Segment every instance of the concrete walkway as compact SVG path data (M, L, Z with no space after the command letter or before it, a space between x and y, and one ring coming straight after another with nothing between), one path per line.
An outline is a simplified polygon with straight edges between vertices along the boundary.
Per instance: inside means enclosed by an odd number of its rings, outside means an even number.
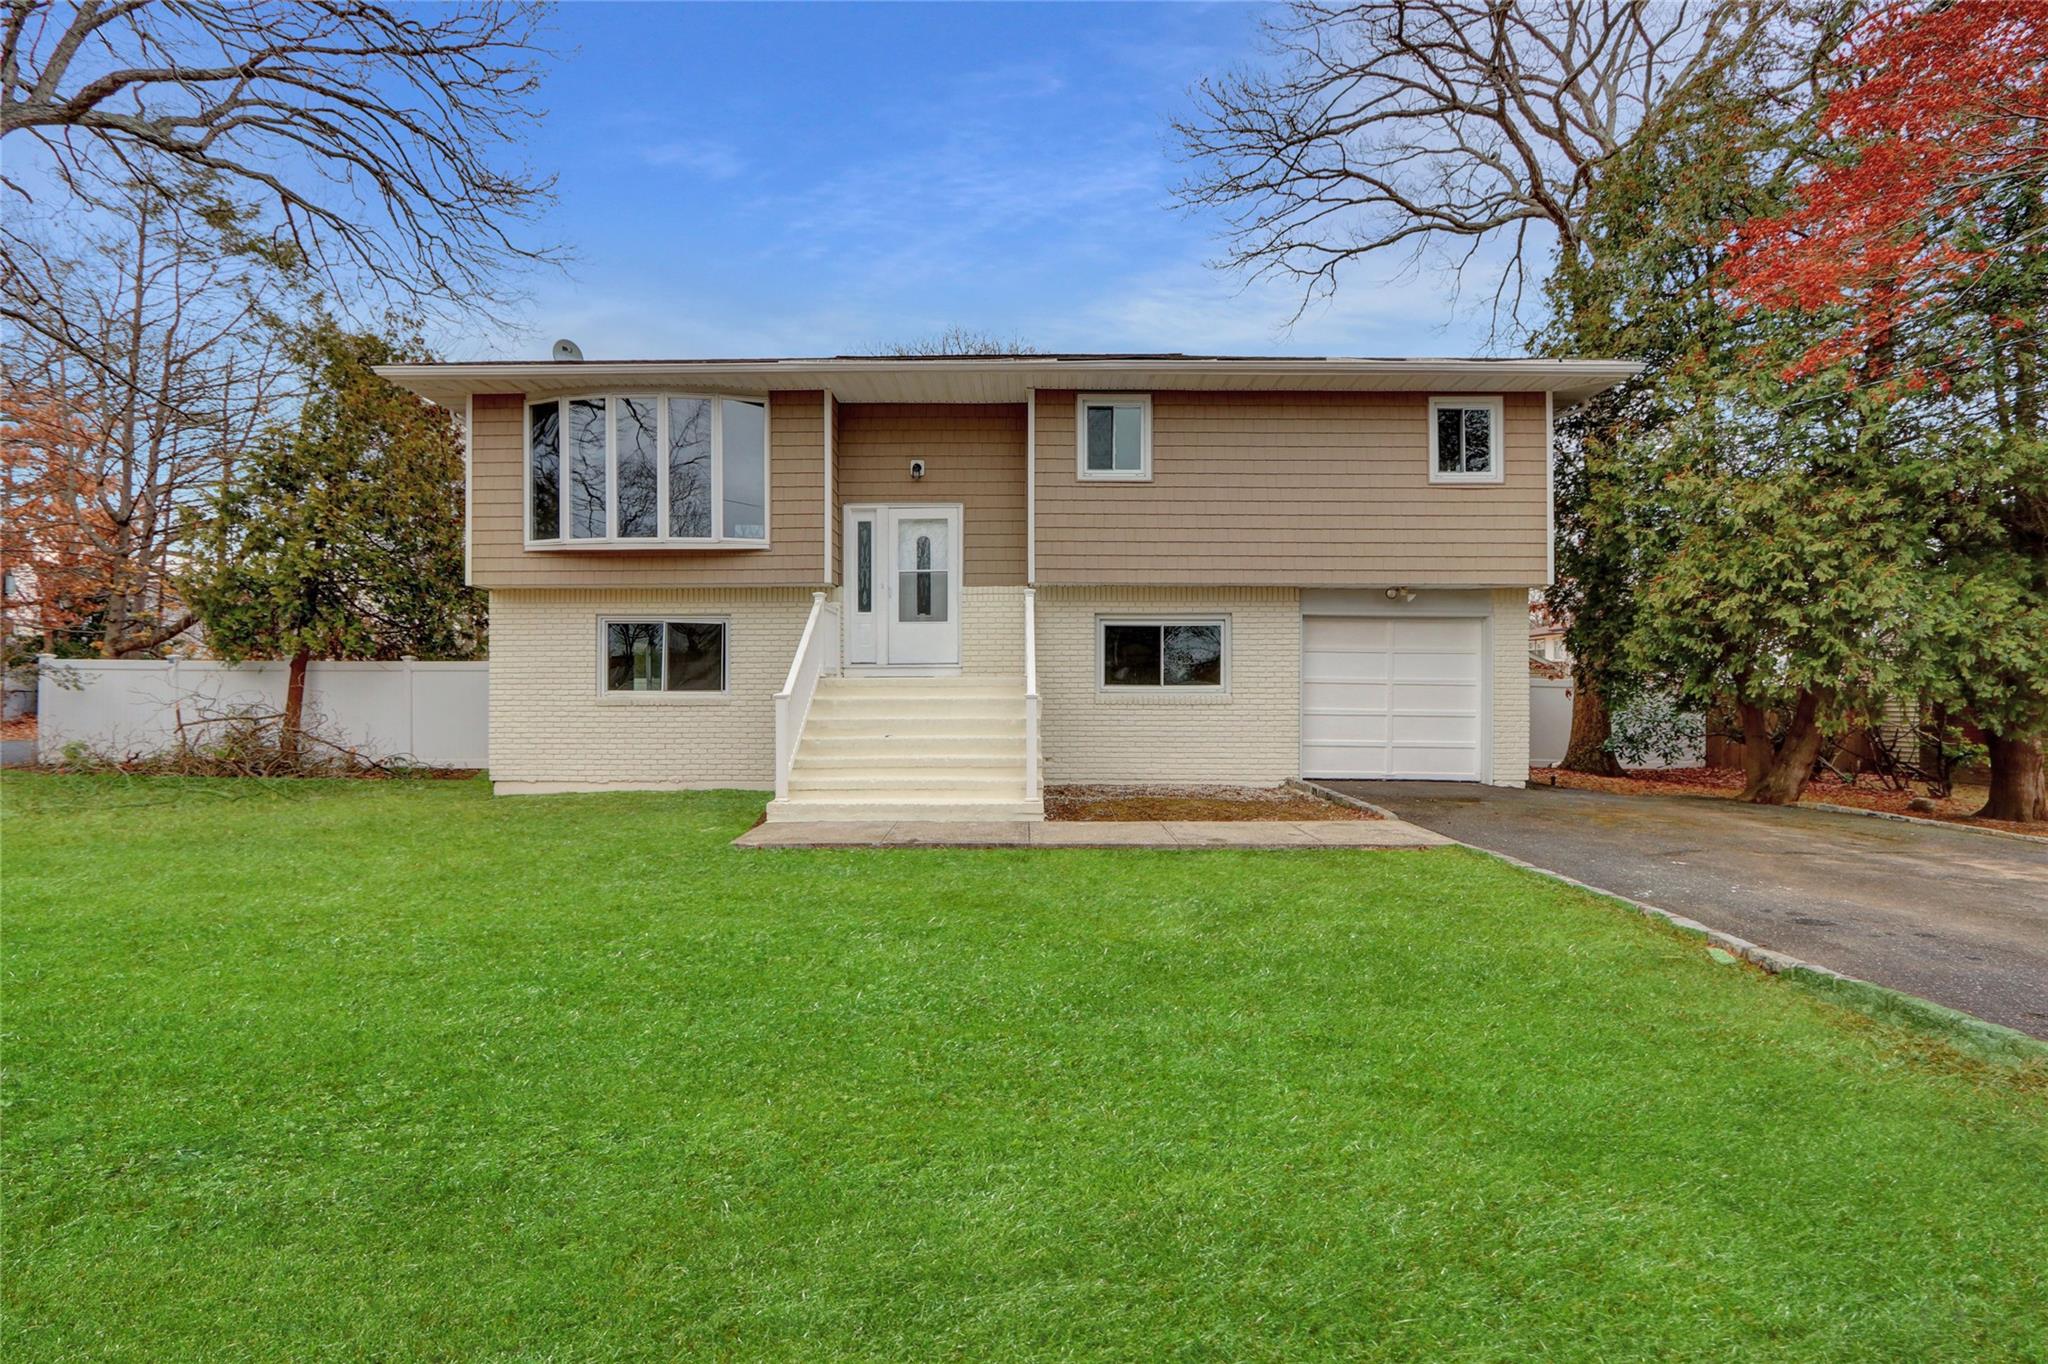
M1455 841L1400 820L1334 820L1330 821L1154 822L1049 821L1045 822L777 822L760 824L733 841L735 846L753 848L892 847L1236 848L1241 849L1336 848L1407 848L1446 845Z

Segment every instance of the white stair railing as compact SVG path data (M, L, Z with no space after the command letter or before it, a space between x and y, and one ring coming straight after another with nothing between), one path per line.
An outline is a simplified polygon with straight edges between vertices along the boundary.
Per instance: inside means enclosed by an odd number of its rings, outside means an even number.
M775 695L775 797L784 800L788 799L790 771L819 678L840 672L840 613L837 604L828 602L826 592L814 592L813 603L796 649L783 689Z
M1036 652L1035 589L1025 588L1023 596L1023 642L1025 705L1025 795L1027 800L1037 801L1042 798L1039 725L1040 703L1037 675Z

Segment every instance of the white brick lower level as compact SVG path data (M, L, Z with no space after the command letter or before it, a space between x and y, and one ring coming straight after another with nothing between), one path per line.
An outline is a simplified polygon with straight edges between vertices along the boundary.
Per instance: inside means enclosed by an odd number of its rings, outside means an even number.
M500 793L718 787L771 790L774 782L774 694L782 685L812 601L809 588L763 589L502 589L491 594L491 776ZM1047 782L1276 784L1300 774L1301 594L1297 589L1041 588L1037 600L1042 753ZM1229 685L1226 692L1195 695L1105 693L1098 685L1096 623L1101 616L1226 616L1230 623ZM608 615L724 619L728 624L728 691L721 695L604 696L600 691L598 622ZM1526 588L1428 595L1487 618L1492 685L1486 773L1494 784L1521 785L1526 779L1529 741ZM1022 588L976 588L963 601L963 672L970 678L1021 674Z
M1045 778L1050 783L1217 783L1275 785L1299 774L1300 595L1294 588L1041 588L1037 597L1039 669ZM1097 621L1101 616L1222 616L1229 621L1228 689L1222 693L1106 692L1097 684Z
M504 589L491 593L491 775L497 792L532 793L618 789L773 788L775 747L773 696L783 683L812 602L810 590L795 589L639 590ZM721 695L662 694L607 698L600 691L599 619L619 615L721 619L727 621L728 691Z

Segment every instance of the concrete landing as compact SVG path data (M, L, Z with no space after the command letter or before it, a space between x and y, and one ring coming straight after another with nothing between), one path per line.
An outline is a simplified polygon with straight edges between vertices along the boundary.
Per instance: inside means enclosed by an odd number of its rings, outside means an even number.
M1403 848L1449 845L1455 841L1400 820L1339 820L1335 821L1147 822L1046 821L1040 823L948 821L803 822L789 821L760 824L733 841L735 846L753 848L887 847L1033 847L1170 849Z

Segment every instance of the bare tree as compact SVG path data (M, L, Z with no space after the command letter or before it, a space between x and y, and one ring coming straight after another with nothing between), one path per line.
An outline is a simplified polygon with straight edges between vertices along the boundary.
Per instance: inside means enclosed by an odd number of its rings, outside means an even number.
M1199 85L1193 113L1175 127L1195 171L1179 192L1184 205L1223 212L1228 266L1298 287L1297 318L1355 263L1371 260L1396 276L1433 266L1490 292L1492 341L1534 329L1523 315L1535 282L1606 276L1615 235L1601 218L1607 170L1625 157L1654 148L1694 111L1734 85L1753 93L1762 107L1814 86L1833 31L1857 0L1296 0L1266 27L1269 70L1233 73ZM1560 582L1550 602L1570 609L1576 688L1567 767L1619 770L1607 748L1612 671L1596 636L1625 617L1626 548L1603 520L1586 516L1613 483L1580 425L1557 449ZM1599 354L1617 333L1589 325L1600 313L1589 306L1585 316L1553 317L1545 348ZM1599 410L1602 422L1626 420L1618 397Z
M468 304L500 298L503 269L552 257L514 239L510 226L535 214L551 195L553 178L500 162L535 122L538 4L459 0L412 6L330 0L10 0L0 24L0 139L10 159L4 183L11 196L32 197L22 154L37 145L56 184L73 198L96 204L121 198L127 185L204 173L233 197L261 203L272 231L350 297L381 290L385 302Z
M1032 355L1041 353L1036 347L1016 338L1007 338L955 324L936 334L903 342L888 343L876 346L874 354L902 357L958 357Z
M1447 268L1462 270L1489 241L1510 245L1491 299L1495 321L1518 318L1532 275L1550 249L1546 226L1566 252L1584 243L1591 192L1600 168L1666 107L1750 52L1788 11L1786 0L1363 0L1352 5L1298 0L1264 26L1274 71L1233 73L1198 84L1195 112L1173 126L1196 170L1179 191L1184 205L1224 210L1228 266L1298 284L1301 310L1334 289L1341 268L1375 256L1412 271L1437 247Z
M6 501L0 508L0 546L11 561L26 561L51 601L40 603L45 619L60 619L110 657L153 650L194 623L171 586L203 496L232 476L235 462L289 394L269 311L287 284L266 261L219 249L195 213L213 214L219 202L205 191L176 195L137 185L84 226L71 221L13 227L13 251L0 265L0 288L27 321L0 335L0 436L4 436Z

